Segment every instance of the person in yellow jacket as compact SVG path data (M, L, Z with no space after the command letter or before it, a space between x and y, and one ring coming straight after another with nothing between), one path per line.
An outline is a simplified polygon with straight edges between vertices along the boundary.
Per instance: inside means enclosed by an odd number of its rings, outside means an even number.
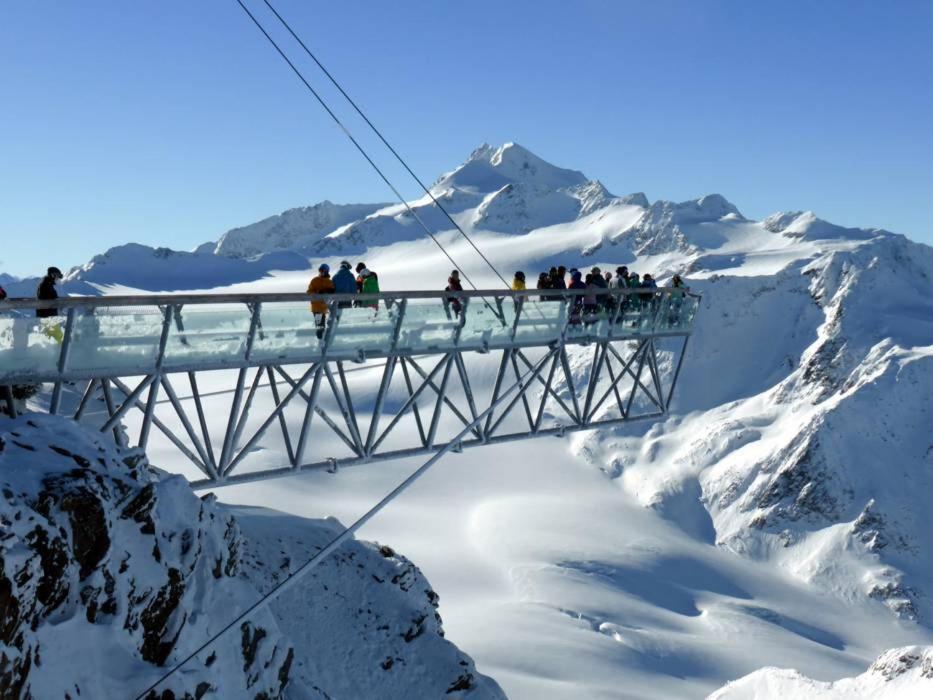
M329 267L326 263L319 266L319 274L310 281L307 291L308 294L330 294L335 292L335 287L329 273ZM312 301L310 305L315 321L317 328L316 334L318 339L323 338L326 322L328 310L328 304L324 301Z
M525 273L522 271L516 271L514 277L511 287L512 291L520 291L526 289Z

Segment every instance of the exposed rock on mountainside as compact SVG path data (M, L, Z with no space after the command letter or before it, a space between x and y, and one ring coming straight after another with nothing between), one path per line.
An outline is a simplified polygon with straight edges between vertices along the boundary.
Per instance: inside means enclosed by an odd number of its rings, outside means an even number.
M632 227L613 238L614 243L626 243L636 255L656 255L674 252L683 253L690 253L709 246L709 239L685 233L684 226L690 224L694 225L717 222L724 219L740 222L744 220L737 208L720 195L712 194L698 199L680 203L658 201L649 207L640 220Z
M337 522L313 522L256 509L233 513L210 495L196 498L182 477L161 475L138 453L121 452L97 435L59 418L28 414L16 420L0 419L0 519L3 534L0 543L0 694L4 697L127 697L141 691L173 663L200 644L341 530ZM294 591L265 611L257 613L164 683L152 698L282 698L456 696L502 697L497 685L477 673L471 661L443 638L435 594L415 566L389 548L354 542L344 547ZM345 660L353 655L353 673L346 673Z

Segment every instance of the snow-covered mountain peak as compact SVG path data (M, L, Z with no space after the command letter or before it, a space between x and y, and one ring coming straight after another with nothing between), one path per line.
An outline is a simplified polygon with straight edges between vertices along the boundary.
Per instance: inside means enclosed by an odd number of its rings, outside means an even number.
M839 239L864 240L885 232L881 230L873 229L849 228L836 225L817 217L813 211L790 211L775 213L765 218L762 223L763 227L769 231L790 237L808 240L835 240Z
M650 207L650 203L644 192L636 192L616 198L615 203L622 206L636 206L646 208Z
M708 194L693 200L682 202L674 206L678 216L683 221L687 220L702 221L713 221L729 217L745 220L737 207L720 194Z
M497 148L484 144L473 151L467 161L453 171L442 176L434 186L442 190L451 186L470 191L491 193L509 184L520 183L531 187L555 190L585 185L589 179L581 172L554 166L518 144L507 143Z
M701 225L722 222L740 223L747 221L735 206L719 194L710 194L699 198L678 203L663 200L659 200L648 206L640 219L632 226L614 237L613 242L626 243L637 255L656 255L674 252L688 253L706 249L715 249L722 241L722 235L713 235ZM640 206L647 206L647 199L642 195L631 195Z

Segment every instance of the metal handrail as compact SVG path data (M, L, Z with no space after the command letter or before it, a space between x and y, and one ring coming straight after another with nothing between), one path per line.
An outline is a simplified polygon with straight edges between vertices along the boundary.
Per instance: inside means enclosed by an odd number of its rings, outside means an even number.
M380 292L375 294L310 294L297 292L279 293L119 295L109 296L72 296L49 300L10 298L0 302L0 311L7 310L32 309L145 306L208 304L323 301L328 302L354 301L369 302L381 300L467 298L489 297L522 298L541 296L556 298L569 298L581 296L608 296L618 297L646 294L682 293L700 299L700 295L690 292L689 288L660 287L656 288L616 288L572 289L481 290L461 291L431 290L409 290Z

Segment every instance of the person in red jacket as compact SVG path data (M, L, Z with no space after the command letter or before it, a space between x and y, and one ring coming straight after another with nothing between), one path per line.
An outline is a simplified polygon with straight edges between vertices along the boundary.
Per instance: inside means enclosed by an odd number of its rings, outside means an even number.
M0 286L0 301L2 301L6 299L7 298L7 294L5 290L4 290L2 286Z

